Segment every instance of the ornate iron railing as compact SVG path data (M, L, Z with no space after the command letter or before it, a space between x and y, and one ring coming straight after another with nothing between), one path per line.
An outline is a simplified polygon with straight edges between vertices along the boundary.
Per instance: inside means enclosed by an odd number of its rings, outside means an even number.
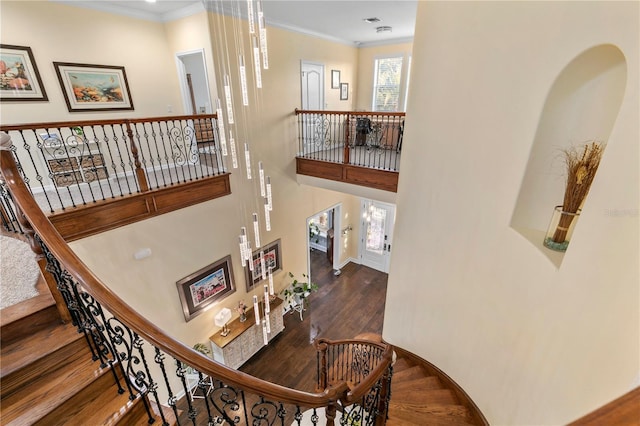
M315 342L318 353L318 389L323 389L343 383L347 383L350 391L342 402L347 404L341 407L341 424L353 424L362 425L375 424L376 420L380 421L386 415L390 393L392 366L385 363L385 348L381 345L372 345L370 341L360 340L351 340L331 341L327 339L319 339ZM370 378L377 378L373 382Z
M113 120L38 123L0 126L0 130L9 133L13 143L11 149L14 153L23 179L43 210L51 212L109 199L145 192L203 178L222 174L226 172L220 153L217 134L216 114L182 116Z
M20 226L14 204L10 194L7 189L3 178L0 175L0 222L2 227L5 232L12 233L24 234L24 230Z
M298 157L315 160L332 162L391 171L399 171L404 127L405 113L320 111L316 110L301 110L296 109L295 113L297 117L299 143L298 148Z
M16 165L14 151L9 149L12 145L3 143L1 154L3 178L15 203L17 219L31 241L40 246L46 259L46 271L56 283L59 299L63 300L72 323L84 337L91 351L93 360L112 370L116 392L128 394L131 400L141 398L151 424L159 416L163 425L170 423L161 409L155 415L149 401L154 401L159 406L169 406L181 425L178 403L186 403L189 423L224 424L264 425L301 423L307 419L314 425L319 424L323 410L327 425L333 425L337 412L342 413L342 424L380 425L385 423L390 378L392 351L387 344L359 341L343 346L345 342L339 342L339 350L356 371L342 379L334 375L323 375L323 388L314 393L304 392L267 382L217 363L170 337L154 324L138 314L94 276L70 248L35 202ZM187 367L198 376L196 387L207 397L195 404L188 396L190 388L187 378ZM323 365L335 358L324 356ZM323 342L324 347L333 347L332 342ZM347 423L348 419L357 419L359 423ZM186 401L178 401L183 394Z

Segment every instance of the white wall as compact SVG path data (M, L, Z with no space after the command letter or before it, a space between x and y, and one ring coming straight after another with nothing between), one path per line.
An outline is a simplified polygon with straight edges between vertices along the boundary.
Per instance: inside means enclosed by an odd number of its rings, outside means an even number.
M384 339L416 353L443 369L468 392L492 425L553 425L567 423L618 397L638 384L640 319L639 314L639 151L638 147L639 3L631 2L419 2L414 42L412 84L407 114L403 167L399 183L395 237L385 314ZM545 100L556 78L570 61L591 47L606 43L616 45L627 58L626 92L602 163L570 246L559 269L509 225ZM406 261L419 258L412 269Z

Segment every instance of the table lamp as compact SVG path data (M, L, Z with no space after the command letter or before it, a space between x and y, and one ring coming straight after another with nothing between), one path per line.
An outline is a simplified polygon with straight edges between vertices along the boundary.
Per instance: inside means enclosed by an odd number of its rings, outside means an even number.
M223 308L214 318L214 322L217 327L222 327L221 336L225 337L229 334L230 330L227 326L228 321L231 319L232 314L230 308Z

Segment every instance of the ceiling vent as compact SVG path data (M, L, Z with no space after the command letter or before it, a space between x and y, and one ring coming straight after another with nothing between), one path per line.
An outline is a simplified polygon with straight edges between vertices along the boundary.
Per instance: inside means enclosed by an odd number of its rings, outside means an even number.
M392 32L392 27L390 26L380 26L375 28L377 33L388 32Z
M368 18L364 19L365 22L370 23L374 23L382 21L380 19L376 17L371 17L373 18Z

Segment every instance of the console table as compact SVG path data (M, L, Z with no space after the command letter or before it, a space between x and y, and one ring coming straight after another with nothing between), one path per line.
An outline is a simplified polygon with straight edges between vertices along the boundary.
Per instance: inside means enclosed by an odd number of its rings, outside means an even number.
M223 337L220 331L210 336L212 351L214 360L232 368L237 369L262 348L264 345L262 325L256 325L253 308L246 310L246 320L241 323L238 317L228 324L230 331L228 335ZM276 297L270 304L270 314L269 314L271 333L267 337L271 340L284 329L283 312L284 307L282 299Z

